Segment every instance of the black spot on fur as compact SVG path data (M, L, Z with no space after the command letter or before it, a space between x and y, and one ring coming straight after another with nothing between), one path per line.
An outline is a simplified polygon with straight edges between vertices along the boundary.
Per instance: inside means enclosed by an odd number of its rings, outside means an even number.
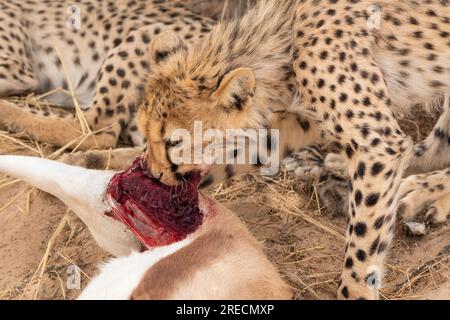
M366 252L363 250L359 250L356 252L356 256L359 261L364 262L366 260L367 256Z
M372 207L376 205L379 199L380 195L376 193L371 193L373 194L368 195L365 203L367 207Z
M362 222L358 222L355 226L354 231L355 229L355 234L359 237L364 237L366 235L367 231L367 226L366 224Z

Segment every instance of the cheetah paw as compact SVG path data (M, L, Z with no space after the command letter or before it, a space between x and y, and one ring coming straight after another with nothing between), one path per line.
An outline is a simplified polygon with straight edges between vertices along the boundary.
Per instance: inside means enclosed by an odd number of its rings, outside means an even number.
M304 181L307 182L315 181L319 180L324 168L324 161L323 157L318 148L314 147L307 147L296 153L294 153L284 160L283 159L283 164L288 171L292 171Z
M426 223L437 224L441 224L446 222L450 216L450 192L446 192L442 187L442 184L435 184L432 180L440 181L436 175L419 175L406 178L402 183L400 189L400 199L398 211L399 216L405 219L404 225L410 235L421 236L426 234Z
M425 223L421 222L406 220L403 224L404 228L409 236L415 237L419 237L423 236L427 234L427 226Z

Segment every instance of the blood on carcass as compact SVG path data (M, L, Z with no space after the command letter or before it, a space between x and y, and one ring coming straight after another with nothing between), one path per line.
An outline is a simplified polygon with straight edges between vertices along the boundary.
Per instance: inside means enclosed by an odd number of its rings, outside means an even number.
M138 158L129 169L114 176L109 185L107 191L108 199L113 208L113 215L131 229L146 247L151 248L165 246L182 240L194 232L202 225L204 216L199 207L199 195L198 191L200 180L200 173L196 174L189 180L180 185L174 186L165 185L148 174L146 163Z

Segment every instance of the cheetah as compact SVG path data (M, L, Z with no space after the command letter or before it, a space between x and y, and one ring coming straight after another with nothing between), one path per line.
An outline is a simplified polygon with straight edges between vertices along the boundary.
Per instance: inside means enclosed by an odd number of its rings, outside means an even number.
M406 206L408 194L423 193L417 201L422 202L434 192L434 216L446 212L447 171L402 179L408 167L429 170L431 166L449 164L447 114L450 85L450 2L437 0L409 1L324 0L280 1L262 1L241 19L220 23L201 41L189 48L180 37L165 35L164 41L154 40L149 50L149 58L153 67L146 84L145 101L139 111L138 124L147 137L149 170L165 184L178 184L194 171L204 169L193 164L176 165L170 157L172 149L183 141L172 140L172 133L177 127L193 132L193 119L201 119L204 129L257 128L266 125L272 113L283 112L305 115L312 128L321 131L327 140L337 142L346 160L349 197L349 219L343 269L337 296L342 299L377 299L383 276L383 266L393 235L398 205L402 213L416 214L417 202ZM424 104L432 112L442 112L442 116L430 138L415 147L396 122L398 116L409 111L414 104ZM427 182L429 190L419 190ZM168 53L160 60L161 52Z
M83 111L87 126L80 126L80 122L71 113L64 118L52 113L23 109L5 100L0 101L1 124L14 131L25 131L33 138L59 146L63 146L72 141L74 147L81 142L80 149L105 148L115 147L120 135L135 145L143 145L143 137L137 131L134 116L142 98L146 76L151 68L147 55L147 48L151 40L159 34L169 30L175 32L188 43L200 40L210 30L215 21L192 12L184 1L138 0L126 0L110 1L106 0L73 2L68 0L1 0L0 5L0 36L2 40L0 47L0 97L15 95L24 95L29 93L46 94L46 100L51 104L68 107L79 106L79 110ZM91 136L80 138L88 127L93 130Z
M186 1L135 0L107 1L83 1L75 5L66 0L48 1L41 0L26 1L0 1L0 36L3 40L0 50L0 97L5 98L12 95L42 94L50 104L70 108L79 106L76 117L73 113L55 114L48 111L30 110L0 99L0 124L15 132L26 132L32 139L68 149L84 150L116 148L119 140L130 146L145 146L145 138L138 130L136 120L136 110L143 102L145 82L152 66L148 57L148 47L155 37L168 31L172 31L182 38L188 46L205 37L216 22L193 12ZM269 127L280 129L282 134L280 149L285 156L305 146L320 140L318 131L309 130L310 124L300 116L282 113L272 115ZM220 166L204 179L203 189L239 174L254 170L253 166ZM303 139L293 140L287 136L294 132ZM162 51L160 59L169 53ZM83 119L79 120L79 112L83 113ZM203 3L203 7L211 4Z
M119 139L132 146L143 146L146 138L138 132L135 115L138 107L142 104L146 78L152 67L148 57L148 47L153 38L167 31L173 31L189 45L204 38L216 21L193 12L185 0L173 1L154 0L84 1L74 5L68 0L47 1L43 0L25 1L0 1L0 36L4 42L0 45L0 98L5 98L12 95L41 94L52 105L73 108L76 104L83 115L82 121L71 113L54 114L48 111L30 110L0 99L0 125L14 132L25 132L33 139L61 147L80 150L107 149L116 147ZM317 132L307 131L309 123L297 115L280 114L272 116L271 127L282 128L283 132L296 132L304 138L300 142L283 139L283 154L288 154L318 139ZM226 177L225 169L217 170L216 182L222 181ZM246 167L233 172L246 172L252 168ZM206 8L212 4L202 3ZM162 58L166 52L161 52Z

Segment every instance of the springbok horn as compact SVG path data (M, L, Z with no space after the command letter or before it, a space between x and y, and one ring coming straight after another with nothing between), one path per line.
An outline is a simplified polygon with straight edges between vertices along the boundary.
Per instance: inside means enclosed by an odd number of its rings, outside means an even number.
M104 198L108 184L115 173L110 171L104 171L90 170L40 158L17 156L0 156L0 171L14 177L22 180L33 186L51 194L58 198L63 202L86 224L97 243L106 251L116 256L122 256L127 255L133 251L140 251L142 246L135 236L121 223L106 215L111 209Z

